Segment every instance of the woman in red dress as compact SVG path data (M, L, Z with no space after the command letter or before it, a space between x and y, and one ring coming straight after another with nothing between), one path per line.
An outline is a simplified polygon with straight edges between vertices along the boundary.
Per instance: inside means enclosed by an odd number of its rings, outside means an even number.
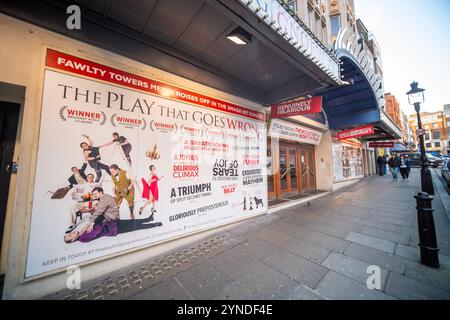
M143 214L142 213L148 204L151 204L151 212L150 221L154 221L154 213L156 212L155 205L159 198L158 181L162 179L164 176L158 177L156 174L156 168L153 164L149 167L150 171L150 178L148 182L142 177L143 190L142 194L142 198L147 200L143 206L139 209L139 214Z

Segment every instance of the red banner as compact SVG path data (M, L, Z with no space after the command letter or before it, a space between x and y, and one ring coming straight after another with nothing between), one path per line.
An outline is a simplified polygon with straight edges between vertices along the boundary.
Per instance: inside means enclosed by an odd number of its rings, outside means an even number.
M370 148L393 148L394 146L394 142L370 142L369 145Z
M343 131L338 133L337 136L339 140L344 140L352 138L357 138L374 134L375 133L374 129L372 125L367 125L365 126L356 128L349 130Z
M311 114L316 113L320 113L322 110L322 97L320 96L310 98L300 98L289 101L279 104L275 105L271 107L271 118L284 118L293 116Z
M153 80L113 68L87 60L63 53L53 50L47 49L46 66L65 71L132 88L160 96L194 104L229 113L257 120L265 121L265 115L264 113L220 100L183 89L161 82Z

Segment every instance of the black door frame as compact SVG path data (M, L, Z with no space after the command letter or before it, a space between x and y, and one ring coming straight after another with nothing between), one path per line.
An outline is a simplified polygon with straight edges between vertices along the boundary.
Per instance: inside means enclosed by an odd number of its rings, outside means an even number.
M10 183L12 171L12 165L19 122L20 104L0 101L0 251L1 253L3 242L3 237L8 199Z

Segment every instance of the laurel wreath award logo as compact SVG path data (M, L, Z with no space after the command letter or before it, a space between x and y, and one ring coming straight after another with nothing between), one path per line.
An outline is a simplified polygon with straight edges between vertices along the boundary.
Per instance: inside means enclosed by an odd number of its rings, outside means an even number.
M107 118L106 114L102 111L99 112L102 114L103 120L98 124L103 125L106 123Z
M66 117L64 116L64 112L66 108L67 110L67 106L64 106L60 109L59 114L60 118L64 121L67 121Z
M116 125L114 121L114 119L117 114L115 112L111 117L110 121L113 127L116 127Z

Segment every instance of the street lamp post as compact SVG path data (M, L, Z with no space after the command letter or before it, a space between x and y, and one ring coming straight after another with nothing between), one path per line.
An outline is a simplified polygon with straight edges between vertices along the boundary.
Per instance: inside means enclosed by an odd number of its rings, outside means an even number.
M409 104L414 105L417 114L418 126L418 132L421 155L421 184L422 192L418 193L415 197L417 204L418 222L420 257L421 255L421 263L430 267L439 268L439 261L436 234L432 207L432 203L434 192L432 177L428 165L424 140L424 133L421 120L420 111L420 103L424 103L424 89L419 88L417 82L413 82L411 85L411 90L407 92Z
M426 152L424 137L420 113L420 104L424 102L424 93L425 89L418 88L418 83L414 81L411 85L411 90L407 92L409 104L414 105L417 114L418 128L420 133L419 135L419 139L421 158L421 185L422 191L427 193L430 195L434 195L434 189L433 185L431 172L429 168Z

